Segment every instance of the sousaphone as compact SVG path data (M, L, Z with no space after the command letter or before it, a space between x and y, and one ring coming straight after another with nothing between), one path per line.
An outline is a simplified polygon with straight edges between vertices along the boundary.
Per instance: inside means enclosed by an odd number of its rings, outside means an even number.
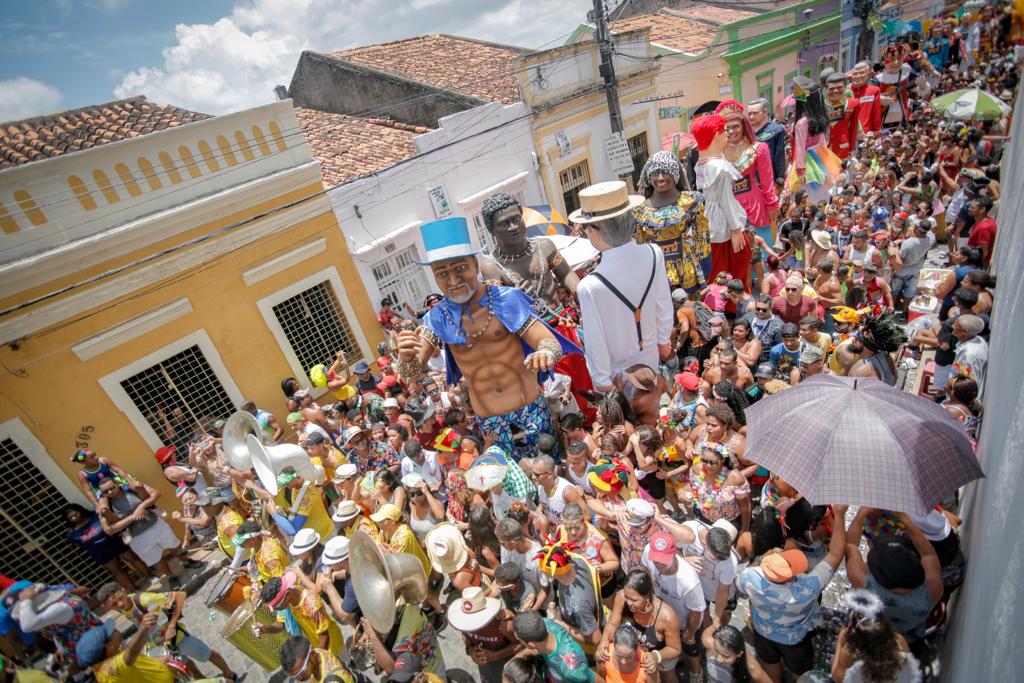
M278 492L277 476L285 467L292 466L297 474L309 484L318 484L323 482L325 478L323 469L314 463L303 448L294 444L284 444L267 447L255 435L249 434L246 438L249 455L257 475L265 490L275 496Z
M427 579L420 560L408 553L384 553L372 537L364 532L358 531L351 536L349 548L351 571L351 578L360 608L371 626L380 633L386 634L391 631L397 612L397 601L401 598L408 603L421 603L428 594Z
M275 445L263 431L256 419L251 413L243 410L232 414L225 423L223 430L223 449L230 464L233 468L244 471L250 470L253 466L248 447L247 438L250 434L256 436L266 447Z

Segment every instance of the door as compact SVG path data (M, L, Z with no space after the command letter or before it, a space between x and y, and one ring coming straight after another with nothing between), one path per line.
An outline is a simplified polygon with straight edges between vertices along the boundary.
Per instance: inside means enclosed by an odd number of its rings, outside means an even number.
M4 530L0 537L0 574L13 578L52 584L71 582L96 589L113 578L103 567L94 563L79 547L71 545L65 538L68 530L63 510L68 500L34 463L19 444L9 435L0 434L0 513L0 523Z

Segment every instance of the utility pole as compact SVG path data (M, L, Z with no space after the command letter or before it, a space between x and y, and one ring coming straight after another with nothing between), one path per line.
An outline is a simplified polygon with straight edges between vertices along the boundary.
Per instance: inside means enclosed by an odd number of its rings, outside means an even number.
M593 12L600 57L599 72L603 79L607 100L612 133L622 133L624 129L622 115L617 90L617 81L614 69L612 48L604 5L604 0L593 0Z

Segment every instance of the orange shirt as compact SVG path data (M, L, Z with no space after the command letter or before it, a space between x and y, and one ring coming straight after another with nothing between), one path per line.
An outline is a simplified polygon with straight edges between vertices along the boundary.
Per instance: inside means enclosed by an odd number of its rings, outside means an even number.
M619 671L613 656L604 666L604 676L606 683L649 683L651 680L642 665L638 666L634 672L630 674L624 674Z

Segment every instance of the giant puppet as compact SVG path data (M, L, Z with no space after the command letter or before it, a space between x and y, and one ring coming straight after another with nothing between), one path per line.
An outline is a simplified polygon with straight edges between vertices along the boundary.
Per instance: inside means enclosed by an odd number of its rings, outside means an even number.
M803 76L797 76L793 81L793 92L796 103L796 121L793 127L792 146L792 165L787 181L787 187L793 192L804 188L810 200L815 203L829 200L829 190L841 172L841 161L828 146L828 136L830 123L824 95L819 84Z
M509 193L499 192L488 198L480 211L485 225L494 238L496 247L491 255L483 254L479 256L480 270L485 281L517 288L527 293L532 299L532 307L537 316L573 344L580 343L572 315L557 298L559 285L574 294L580 279L551 240L543 236L528 237L520 202ZM572 390L578 405L591 421L596 417L584 394L593 388L584 357L578 354L567 354L556 363L555 370L571 378Z
M912 90L915 97L925 99L932 93L928 83L912 65L905 61L911 50L906 44L888 45L883 51L883 70L875 77L880 91L880 101L883 109L882 120L883 126L888 128L905 126L909 118L909 101Z
M826 81L826 103L830 123L829 140L829 148L842 160L847 160L856 148L859 136L859 101L854 98L846 98L846 75L838 71L829 76Z
M455 386L463 375L467 381L471 403L482 433L495 435L496 443L511 453L518 453L535 445L540 433L553 434L551 415L539 383L545 379L565 353L582 353L580 348L557 333L531 309L532 297L518 288L484 284L477 255L482 249L472 247L465 218L451 217L423 224L420 229L427 256L420 264L429 266L443 298L423 316L423 325L414 331L406 330L398 334L399 375L408 383L424 373L425 366L436 349L443 349L446 361L447 383ZM517 431L524 436L512 438Z

